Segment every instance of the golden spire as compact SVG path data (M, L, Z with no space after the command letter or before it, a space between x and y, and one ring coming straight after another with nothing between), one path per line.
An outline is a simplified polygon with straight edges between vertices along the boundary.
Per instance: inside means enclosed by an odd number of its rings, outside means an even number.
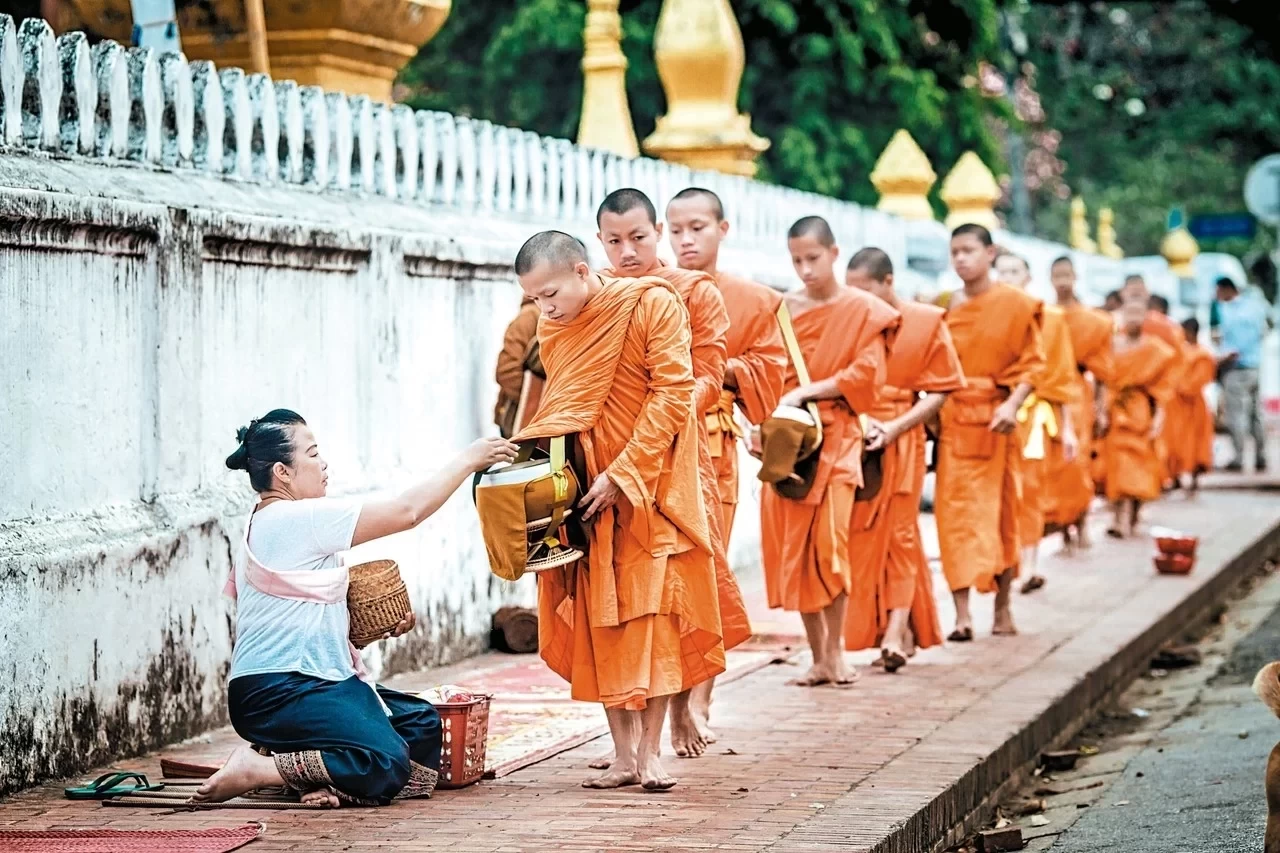
M655 131L643 144L647 153L691 167L750 177L756 173L755 158L769 147L769 142L750 131L750 117L737 111L737 98L745 60L743 40L728 0L664 0L655 38L655 61L668 103L667 115L658 118Z
M1098 218L1097 235L1098 251L1107 258L1120 259L1124 257L1124 253L1121 247L1117 245L1113 211L1108 207L1099 208Z
M627 61L621 49L621 18L618 12L619 0L587 0L588 9L584 31L584 54L582 65L584 76L583 102L577 140L578 144L610 151L625 157L637 157L639 152L628 103L625 85L625 72Z
M945 226L952 228L968 223L978 224L993 230L1000 226L993 208L1002 195L995 177L974 151L967 151L959 160L944 180L939 194L949 210Z
M876 209L908 219L931 220L935 217L927 196L937 177L926 155L906 129L899 129L880 155L870 176L871 183L881 195Z
M1077 196L1072 199L1069 226L1068 242L1071 247L1078 250L1091 253L1098 253L1098 247L1089 234L1086 206L1083 199Z
M1179 278L1194 278L1193 260L1199 255L1199 247L1197 242L1184 225L1178 225L1169 231L1161 242L1160 249L1161 254L1169 264L1170 271Z

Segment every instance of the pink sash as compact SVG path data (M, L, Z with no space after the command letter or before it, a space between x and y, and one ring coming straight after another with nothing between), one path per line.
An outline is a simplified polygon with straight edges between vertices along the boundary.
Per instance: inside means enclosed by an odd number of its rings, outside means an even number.
M334 568L304 571L276 572L263 565L253 554L249 546L249 532L253 517L252 511L245 525L242 544L246 559L245 570L246 580L256 591L275 598L324 604L337 604L346 602L349 579L348 569L344 564ZM347 641L355 673L360 680L370 685L374 684L357 650L348 637ZM234 600L238 597L235 566L233 563L223 593Z

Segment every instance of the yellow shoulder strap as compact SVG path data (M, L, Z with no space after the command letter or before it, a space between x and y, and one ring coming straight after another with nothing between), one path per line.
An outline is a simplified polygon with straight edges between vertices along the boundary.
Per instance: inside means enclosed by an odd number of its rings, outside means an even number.
M780 326L788 354L795 368L799 385L804 386L810 384L811 380L799 345L795 335L790 313L784 300L779 306L776 315ZM821 442L822 428L822 421L816 402L810 400L806 406L818 429Z

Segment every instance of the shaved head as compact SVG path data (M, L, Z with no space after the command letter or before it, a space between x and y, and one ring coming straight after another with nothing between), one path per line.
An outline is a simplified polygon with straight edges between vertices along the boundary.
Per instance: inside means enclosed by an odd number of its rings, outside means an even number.
M697 187L690 187L680 191L674 196L669 204L681 201L703 200L707 203L716 221L722 221L724 217L724 206L718 195L708 189Z
M796 221L788 231L788 240L806 237L812 238L825 247L830 248L836 245L835 236L828 222L820 216L806 216Z
M564 232L553 230L548 230L536 234L527 240L517 254L514 266L516 275L521 276L527 275L536 267L544 263L550 263L556 271L571 270L579 263L588 263L588 258L585 246L580 240Z
M889 276L893 274L893 264L888 254L881 249L874 247L867 247L860 250L852 256L847 267L848 272L862 270L870 277L882 282Z
M608 194L599 207L597 213L597 226L601 227L602 218L605 214L624 215L638 209L643 210L650 224L656 226L658 217L655 206L645 193L637 189L631 188L622 188Z

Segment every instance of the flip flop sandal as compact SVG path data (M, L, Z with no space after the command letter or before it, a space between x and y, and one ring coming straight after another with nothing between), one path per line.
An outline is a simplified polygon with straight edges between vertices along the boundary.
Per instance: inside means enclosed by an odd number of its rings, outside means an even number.
M907 657L901 653L893 652L885 652L883 659L884 672L892 674L903 668L907 663Z
M971 642L974 637L972 628L966 628L962 630L956 629L948 635L947 639L951 642Z
M114 771L103 774L91 783L81 786L64 788L65 798L73 800L103 800L115 797L163 790L164 786L160 784L154 785L149 783L144 774L130 772ZM124 784L130 780L136 780L137 784Z

